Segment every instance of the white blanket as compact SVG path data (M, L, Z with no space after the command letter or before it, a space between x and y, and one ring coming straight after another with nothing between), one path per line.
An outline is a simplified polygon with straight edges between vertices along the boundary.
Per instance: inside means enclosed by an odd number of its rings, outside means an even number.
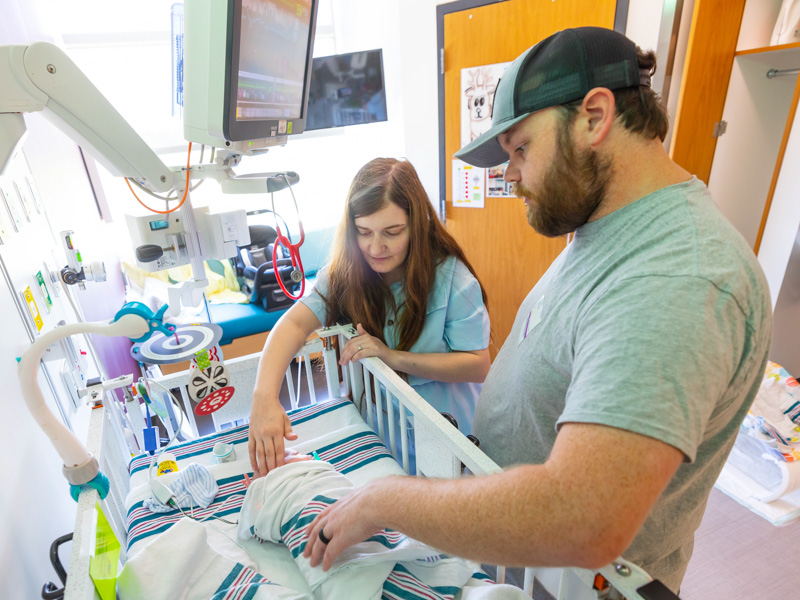
M248 598L254 600L310 600L310 596L279 585L266 579L262 575L242 564L230 560L214 551L208 544L206 527L190 519L182 519L127 562L118 579L117 592L121 600L228 600Z
M284 543L288 548L315 597L320 599L375 600L385 597L453 598L467 584L478 570L477 564L461 559L445 557L439 551L397 532L385 530L343 552L328 572L322 571L321 567L312 568L308 560L302 556L305 545L307 527L322 509L353 490L353 483L327 463L319 460L290 464L275 470L252 484L247 492L240 515L237 534L240 539L248 539L254 536L264 541ZM496 593L493 597L520 598L521 590L492 585ZM475 590L475 597L487 597L488 589Z

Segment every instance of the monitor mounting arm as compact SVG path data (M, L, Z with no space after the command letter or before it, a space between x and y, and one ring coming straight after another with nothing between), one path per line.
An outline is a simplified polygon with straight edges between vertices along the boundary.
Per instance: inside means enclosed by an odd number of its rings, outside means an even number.
M0 46L0 155L0 173L4 171L25 133L24 113L39 112L81 146L91 150L92 155L114 175L127 177L135 180L154 192L163 193L183 188L185 179L178 171L168 168L65 53L55 45L43 41L27 45Z

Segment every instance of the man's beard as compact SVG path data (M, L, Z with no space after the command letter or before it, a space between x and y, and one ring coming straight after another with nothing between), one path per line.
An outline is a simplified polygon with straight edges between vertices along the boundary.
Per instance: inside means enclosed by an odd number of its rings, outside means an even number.
M570 132L571 122L566 119L558 128L556 155L552 163L546 172L538 194L519 184L515 184L512 191L515 196L528 198L527 217L530 224L538 233L548 237L556 237L570 233L586 223L605 198L606 190L612 170L610 161L599 156L596 151L589 149L577 152Z

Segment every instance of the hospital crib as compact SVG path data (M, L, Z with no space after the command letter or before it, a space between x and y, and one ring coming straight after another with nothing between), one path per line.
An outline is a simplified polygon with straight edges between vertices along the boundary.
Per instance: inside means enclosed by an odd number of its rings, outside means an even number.
M348 325L318 330L318 338L308 341L297 355L299 367L295 377L292 367L287 371L286 382L292 409L300 409L301 383L304 370L308 397L312 406L336 406L336 402L349 404L351 399L368 425L384 442L386 449L405 471L409 471L409 450L405 416L413 415L417 472L429 477L458 477L464 468L476 475L498 473L500 468L423 399L397 374L378 359L368 358L339 370L336 337L339 349L356 332ZM90 561L95 552L96 502L100 502L104 513L122 543L121 561L126 559L126 498L130 490L133 463L124 438L122 424L127 419L118 403L113 402L92 411L87 448L100 462L102 471L110 478L111 490L101 502L96 491L88 489L81 492L78 502L65 595L66 600L90 600L97 597L90 574ZM525 569L523 590L532 597L535 577L556 600L601 600L605 599L652 600L675 597L636 566L620 558L597 571L578 569ZM238 431L246 454L246 426L234 427L248 416L259 356L255 354L226 361L236 391L231 400L212 415L216 432ZM155 379L164 389L179 389L186 418L194 436L200 436L187 388L190 374L189 370ZM321 356L327 390L316 389L312 358ZM503 582L506 569L497 566L497 582ZM174 432L169 418L163 422L171 438ZM376 415L388 414L388 422ZM133 423L134 427L143 426L143 422Z

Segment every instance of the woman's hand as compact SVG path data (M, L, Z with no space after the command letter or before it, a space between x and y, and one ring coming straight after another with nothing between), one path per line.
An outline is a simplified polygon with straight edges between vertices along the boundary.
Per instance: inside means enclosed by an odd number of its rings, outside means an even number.
M367 333L360 323L356 325L358 335L348 340L341 352L339 364L344 365L354 361L369 357L377 357L390 367L394 368L392 364L396 351L389 348L379 339Z
M268 401L270 400L260 401L254 398L251 414L248 446L252 468L256 477L265 475L273 469L284 464L286 460L286 453L284 443L284 439L293 441L297 439L297 435L293 433L290 420L288 416L278 400Z

